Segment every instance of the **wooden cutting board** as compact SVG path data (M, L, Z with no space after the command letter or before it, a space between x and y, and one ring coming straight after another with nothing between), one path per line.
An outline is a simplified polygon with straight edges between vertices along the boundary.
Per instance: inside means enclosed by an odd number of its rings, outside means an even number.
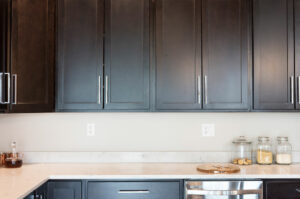
M228 174L240 172L240 168L238 166L231 164L215 164L211 163L213 164L203 164L198 166L197 169L198 171L211 174Z

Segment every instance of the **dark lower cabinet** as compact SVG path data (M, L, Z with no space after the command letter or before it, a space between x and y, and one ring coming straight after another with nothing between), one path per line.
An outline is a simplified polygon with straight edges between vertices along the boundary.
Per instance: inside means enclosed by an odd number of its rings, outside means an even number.
M49 181L47 187L48 187L47 192L47 199L82 199L82 182L80 181Z
M128 199L182 199L181 194L181 185L179 181L177 182L88 182L87 189L87 199Z
M245 110L250 109L249 96L249 82L250 63L251 42L250 19L250 1L246 0L202 0L202 30L203 34L202 38L203 58L203 109L219 109L226 110L243 109Z
M201 83L201 1L189 0L156 0L156 44L156 67L155 76L156 74L155 86L156 110L198 110L202 108Z
M285 181L266 181L265 184L264 193L265 191L265 199L299 199L300 197L300 181L292 180L289 180Z
M150 32L150 0L105 0L105 13L106 18L105 39L105 76L104 80L105 90L105 97L104 108L110 110L148 110L149 108L150 63L149 59L150 55L150 46L149 42Z
M295 80L294 61L294 27L293 20L294 16L293 9L293 0L254 0L253 5L253 11L254 51L254 110L292 110L295 106L295 99L294 84ZM295 63L299 63L297 59ZM297 6L300 3L296 3Z
M103 8L104 4L103 0L59 0L57 8L58 15L57 18L57 89L56 108L58 111L83 110L99 110L103 109L103 69L103 28L104 12Z

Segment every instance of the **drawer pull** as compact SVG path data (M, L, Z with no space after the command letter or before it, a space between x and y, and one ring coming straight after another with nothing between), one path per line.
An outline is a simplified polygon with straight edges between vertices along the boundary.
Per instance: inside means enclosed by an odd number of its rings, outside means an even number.
M118 193L121 194L148 194L151 192L148 190L119 190Z
M300 193L300 188L296 188L296 192Z

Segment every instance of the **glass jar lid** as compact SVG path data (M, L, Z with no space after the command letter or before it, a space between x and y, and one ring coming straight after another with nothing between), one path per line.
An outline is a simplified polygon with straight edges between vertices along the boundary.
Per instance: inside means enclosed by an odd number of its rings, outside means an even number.
M244 136L241 136L239 137L232 142L235 144L251 144L252 142L252 141L248 139Z
M277 141L282 142L287 142L288 141L288 137L284 136L278 136L277 139Z
M262 142L266 142L270 141L270 138L266 136L260 136L259 138L258 136L258 141Z

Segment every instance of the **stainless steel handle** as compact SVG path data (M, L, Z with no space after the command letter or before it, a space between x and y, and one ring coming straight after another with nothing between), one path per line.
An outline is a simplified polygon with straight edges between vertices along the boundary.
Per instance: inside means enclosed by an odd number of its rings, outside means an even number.
M207 86L208 83L207 80L208 78L205 74L204 79L204 92L205 104L208 104L208 87L207 89L208 84Z
M3 73L0 73L0 104L3 104Z
M98 81L98 88L99 86L98 91L98 104L101 104L101 77L99 74Z
M14 95L12 104L17 104L17 74L13 74L12 77L14 83L13 87L14 85L13 90L14 88Z
M11 86L10 73L0 73L1 78L0 82L1 80L0 88L1 86L0 91L0 104L9 104L10 102L10 88ZM7 101L3 101L3 83L2 85L3 81L3 77L6 77L7 75Z
M148 190L119 190L118 193L121 194L148 194L151 192Z
M290 81L291 79L290 85L291 83L290 89L291 87L291 104L294 104L294 76L291 76Z
M106 74L105 81L105 85L106 83L105 88L105 103L108 104L108 77Z
M300 76L298 76L298 103L300 106Z
M201 78L199 75L197 78L197 90L198 104L201 104Z
M187 195L191 195L206 196L210 195L211 196L226 196L241 195L258 194L262 194L262 190L187 190Z

